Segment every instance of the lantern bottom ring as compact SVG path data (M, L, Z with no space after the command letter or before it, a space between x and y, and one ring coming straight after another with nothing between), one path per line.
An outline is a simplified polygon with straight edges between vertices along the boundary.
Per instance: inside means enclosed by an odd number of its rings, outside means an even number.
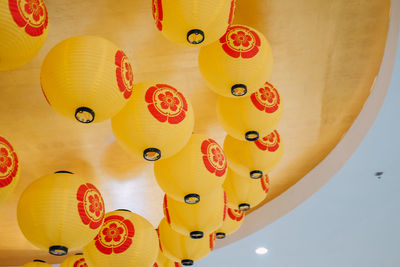
M114 211L119 211L132 212L130 210L126 209L118 209Z
M76 120L82 123L90 123L94 121L95 117L95 112L91 109L87 107L78 107L75 112L75 116Z
M61 173L68 174L74 174L72 172L68 171L60 170L62 171L57 171L53 173L57 174Z
M191 29L187 34L187 41L191 44L199 44L203 42L205 38L205 35L203 31L198 29Z
M193 260L187 259L185 259L181 261L182 265L187 266L192 266L194 264Z
M240 211L248 211L250 209L250 205L247 203L243 203L238 206L238 207Z
M259 170L254 170L250 172L250 178L255 179L259 179L263 177L263 172Z
M56 256L62 256L67 255L68 251L68 248L64 246L51 246L49 249L49 253Z
M37 259L34 259L33 262L40 262L45 263L45 261Z
M161 158L161 151L159 149L155 148L148 148L144 150L143 155L144 159L148 161L155 161Z
M190 233L190 237L193 239L199 239L203 238L204 234L202 231L193 231Z
M217 232L216 234L216 238L219 239L224 239L226 236L226 234L222 232Z
M247 94L247 86L243 84L236 84L231 87L231 91L232 95L237 96L243 96Z
M255 141L259 139L259 133L256 131L247 131L245 134L245 139L248 141Z
M184 197L184 199L185 203L190 204L195 204L199 202L200 200L200 196L197 194L189 194Z

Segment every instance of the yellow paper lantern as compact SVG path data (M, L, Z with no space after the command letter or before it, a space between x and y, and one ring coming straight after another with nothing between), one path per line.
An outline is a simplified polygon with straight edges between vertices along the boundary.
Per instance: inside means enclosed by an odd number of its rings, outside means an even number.
M183 94L172 86L166 84L152 82L154 83L141 83L134 86L132 99L128 103L112 120L112 127L115 137L124 148L130 152L138 156L143 156L146 160L153 161L163 158L167 158L175 154L183 148L189 140L194 126L194 116L191 104Z
M46 263L45 261L39 260L33 260L33 262L30 262L23 265L22 267L52 267L51 265Z
M226 175L227 161L223 150L216 141L204 135L198 134L193 134L188 143L180 152L170 158L158 161L154 165L154 174L159 185L168 196L178 201L183 201L189 204L194 204L200 201L200 196L205 196L213 193L220 189Z
M60 266L61 267L88 267L88 266L83 255L83 253L78 253L74 255L69 257L62 262Z
M215 233L211 234L206 238L198 239L193 239L188 236L182 235L174 231L168 224L165 218L160 222L158 230L159 237L160 243L160 248L165 256L174 261L181 262L181 264L185 266L189 266L193 265L195 261L198 261L205 257L213 250L215 242Z
M179 233L190 237L196 239L202 238L216 231L222 224L226 216L226 193L222 190L218 190L217 192L202 198L202 201L195 205L191 205L184 202L174 200L174 199L165 195L163 204L165 217L173 230Z
M14 190L17 183L19 179L19 161L17 155L14 150L13 146L3 137L0 136L0 206Z
M203 46L209 44L218 40L226 31L233 19L235 7L235 0L152 0L153 4L153 17L158 30L162 32L165 37L174 43L192 46Z
M41 83L43 92L48 102L56 111L65 116L70 118L74 118L78 121L84 123L99 122L111 118L122 109L132 94L133 80L133 74L130 62L124 52L111 42L103 38L92 36L78 36L64 40L53 48L47 55L43 63L41 71Z
M253 142L243 141L238 140L228 135L226 137L224 143L224 150L228 159L229 167L238 174L245 177L250 177L254 179L259 179L265 174L269 172L278 164L282 157L283 153L283 144L280 136L278 132L275 130L268 135Z
M281 98L278 92L274 86L267 82L264 86L254 93L249 97L236 99L223 97L218 97L217 110L218 120L228 134L237 139L241 140L256 141L260 136L264 136L271 132L281 119L283 107Z
M178 262L171 260L165 256L164 255L160 250L156 261L153 266L154 267L182 267L182 265Z
M229 200L228 206L234 209L238 209L244 211L246 211L256 206L263 201L266 197L268 193L270 186L269 178L266 174L259 179L251 179L247 177L240 176L229 168L228 169L228 174L223 186Z
M0 71L10 70L15 69L27 63L36 56L42 47L47 37L48 29L48 15L46 7L43 0L4 0L0 2Z
M199 58L199 67L203 77L214 92L222 96L229 97L236 97L251 94L261 87L268 78L271 72L273 61L272 51L269 43L265 37L261 33L250 27L242 25L235 25L228 28L227 32L218 41L211 44L200 49Z
M99 230L104 218L104 202L100 193L93 184L89 183L84 179L67 171L60 171L53 174L44 176L36 180L29 185L22 194L18 203L17 213L18 221L21 230L25 237L34 245L43 250L48 250L51 255L63 255L67 254L68 250L75 250L81 248L95 237Z
M88 266L102 267L129 266L152 267L158 255L159 249L157 234L152 225L144 218L139 215L127 210L117 210L106 214L104 222L99 233L94 240L84 247L84 253Z
M216 238L218 239L222 239L229 235L230 235L238 230L242 224L244 220L245 212L240 210L234 209L228 207L227 211L227 215L225 220L223 224L216 232Z

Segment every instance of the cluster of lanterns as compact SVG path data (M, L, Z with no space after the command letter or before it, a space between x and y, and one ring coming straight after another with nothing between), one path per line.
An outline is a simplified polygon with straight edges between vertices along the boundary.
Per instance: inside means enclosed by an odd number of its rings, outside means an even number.
M95 123L110 119L113 132L120 145L132 154L154 162L154 176L164 192L164 217L156 230L146 219L126 209L105 213L105 205L99 190L86 179L67 171L60 171L41 177L27 187L19 200L17 213L20 230L32 244L55 255L66 255L68 251L83 249L83 253L72 256L62 263L61 267L108 266L188 266L205 257L213 250L216 238L222 239L236 231L242 224L246 211L262 202L270 189L268 173L277 165L283 154L282 138L275 129L282 115L282 100L276 88L267 81L271 72L273 60L270 44L261 32L246 25L231 25L235 9L235 0L152 0L152 9L156 27L168 39L178 44L201 47L198 59L200 71L211 90L218 94L217 112L218 120L228 134L222 147L209 136L194 133L194 113L191 103L181 90L172 85L157 81L134 83L132 63L120 48L104 38L89 36L72 37L59 43L45 57L41 70L40 82L43 93L50 106L62 115L82 123ZM19 67L33 58L41 48L47 35L48 19L46 8L42 0L10 0L0 2L0 24L7 26L0 29L0 71ZM17 182L19 170L18 159L11 144L0 136L0 202L10 193ZM23 266L49 266L38 260Z

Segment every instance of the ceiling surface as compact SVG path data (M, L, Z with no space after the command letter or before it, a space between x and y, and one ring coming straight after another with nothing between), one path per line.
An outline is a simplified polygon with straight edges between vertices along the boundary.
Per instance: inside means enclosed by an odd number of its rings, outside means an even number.
M0 265L20 265L34 258L42 258L54 263L60 262L62 258L55 258L35 249L21 234L16 221L16 205L19 195L30 182L43 175L59 170L69 170L91 179L103 193L107 212L119 208L129 209L142 215L156 226L162 217L162 194L153 177L152 165L129 155L120 148L113 137L109 121L91 125L84 125L60 116L48 106L40 90L39 79L41 62L48 51L58 42L75 35L98 35L109 39L121 47L133 62L135 82L156 80L172 84L184 92L192 102L195 113L195 132L208 134L222 143L225 134L216 119L216 95L206 88L197 66L198 49L181 47L168 42L155 28L151 14L151 1L72 0L68 1L47 0L47 4L50 20L50 28L48 38L43 49L33 61L18 70L0 73L0 133L11 141L19 154L21 165L21 175L20 182L13 196L0 209ZM285 144L285 152L282 162L271 175L271 191L266 203L292 186L319 163L338 143L357 117L369 95L382 60L389 21L390 0L337 0L333 1L305 0L294 1L290 0L238 0L234 23L242 23L253 27L264 33L271 43L275 62L270 80L279 90L285 103L284 115L278 129Z

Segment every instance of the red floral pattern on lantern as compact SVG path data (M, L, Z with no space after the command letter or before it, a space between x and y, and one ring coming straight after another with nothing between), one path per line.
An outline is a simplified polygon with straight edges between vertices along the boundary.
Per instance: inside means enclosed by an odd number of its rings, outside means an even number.
M261 88L256 92L254 92L251 96L251 100L254 105L257 109L261 111L265 111L267 113L273 113L279 109L280 105L280 96L276 88L271 84L267 82L266 84L265 82L265 87Z
M212 139L208 139L203 141L201 146L201 150L203 154L203 160L204 164L208 171L209 171L219 177L223 176L226 172L227 166L227 161L224 153L223 150L218 143Z
M233 26L228 28L227 32L220 38L220 42L224 51L230 56L236 58L242 57L243 58L251 58L257 55L259 51L259 47L261 44L261 40L256 32L244 26Z
M231 3L230 12L228 21L228 25L230 26L233 20L236 6L236 0L232 0Z
M11 144L4 138L0 136L0 188L8 186L13 180L16 176L19 167L19 163L18 158Z
M104 203L103 199L100 193L95 186L89 183L87 183L80 186L77 193L78 206L78 210L82 221L85 225L89 225L90 229L96 229L100 227L103 222L105 212Z
M160 32L161 31L162 31L163 12L162 5L162 0L152 0L152 7L153 17L156 25Z
M160 235L158 227L156 230L159 242L159 248L161 252L163 251L161 243Z
M279 148L280 144L280 136L277 130L275 130L268 135L262 138L260 138L254 142L258 148L264 151L274 152Z
M244 217L244 211L239 210L235 209L228 208L228 214L231 219L235 221L241 221Z
M103 225L99 233L95 238L95 244L98 250L104 254L109 255L113 253L119 254L125 251L130 247L132 243L132 239L135 233L134 227L131 221L121 216L117 215L111 215L105 218Z
M88 267L87 263L86 263L84 258L79 258L81 259L76 260L73 266L74 267Z
M158 121L163 122L167 122L171 124L177 124L184 120L186 116L186 112L188 111L188 105L186 100L184 96L176 89L168 85L164 84L156 84L155 86L151 86L147 91L145 96L145 100L148 104L149 102L148 109L150 112Z
M124 52L120 50L119 49L116 53L115 58L115 65L117 66L116 70L116 74L118 86L121 92L123 92L125 99L127 99L131 96L133 88L133 80L134 80L132 68L130 62L128 58Z
M214 233L211 233L209 237L209 244L210 250L213 250L215 245L216 235L215 231Z
M270 184L269 176L267 175L266 175L260 179L261 181L261 185L263 189L266 194L269 192Z
M41 36L48 25L48 15L46 7L43 0L8 0L9 4L9 8L12 16L15 22L19 27L24 28L26 33L32 36Z
M167 196L165 195L164 194L164 199L163 206L164 214L169 225L171 222L170 215L169 213L167 200Z

